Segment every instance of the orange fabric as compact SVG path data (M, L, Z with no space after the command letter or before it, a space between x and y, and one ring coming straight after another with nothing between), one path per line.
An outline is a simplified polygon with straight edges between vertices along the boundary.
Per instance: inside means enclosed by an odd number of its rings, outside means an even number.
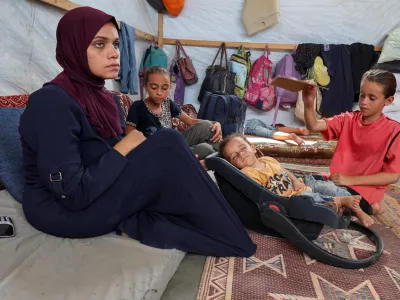
M330 170L331 174L336 173L342 173L346 175L356 176L371 175L382 172L393 173L400 173L400 136L397 137L387 152L389 145L395 136L400 130L400 124L384 115L374 122L370 124L366 125L362 123L362 116L360 112L349 112L327 119L325 119L328 129L322 133L325 139L338 139L338 143L332 159ZM381 201L388 186L350 186L370 203L376 203Z
M274 193L282 196L289 197L303 193L305 191L312 191L309 187L305 187L298 190L294 190L292 183L286 172L282 168L279 162L274 159L270 157L262 157L258 160L265 164L265 168L261 170L251 167L246 167L242 169L242 172L254 180L261 185L267 188Z
M185 4L185 0L162 0L163 3L169 13L174 16L178 16L181 12L183 9Z

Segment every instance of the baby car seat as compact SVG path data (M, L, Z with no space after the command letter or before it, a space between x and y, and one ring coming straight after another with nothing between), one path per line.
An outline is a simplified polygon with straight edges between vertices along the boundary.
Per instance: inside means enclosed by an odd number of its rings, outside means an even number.
M215 153L207 157L205 161L207 167L214 172L219 188L246 228L268 235L283 237L287 239L302 251L311 257L329 265L349 269L363 268L371 265L378 260L383 251L383 241L373 230L366 228L355 222L351 222L351 214L349 210L345 209L342 215L338 215L332 208L324 205L316 204L311 197L301 196L283 197L273 193L245 175L238 169ZM376 246L376 252L368 258L357 260L348 259L333 254L321 248L313 242L319 235L324 225L337 229L347 228L361 232L369 238Z

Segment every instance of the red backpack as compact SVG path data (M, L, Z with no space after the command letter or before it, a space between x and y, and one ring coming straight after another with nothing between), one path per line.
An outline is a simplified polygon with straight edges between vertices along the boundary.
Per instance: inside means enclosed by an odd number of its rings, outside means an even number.
M269 85L272 79L272 61L268 58L269 52L267 48L265 53L258 58L254 63L251 69L248 81L248 86L244 98L247 104L261 110L265 111L269 111L274 107L275 103L275 91L273 86Z

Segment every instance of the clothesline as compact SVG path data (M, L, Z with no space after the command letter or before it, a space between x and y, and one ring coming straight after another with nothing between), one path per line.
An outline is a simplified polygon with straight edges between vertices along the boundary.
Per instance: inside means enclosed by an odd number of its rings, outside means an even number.
M224 42L225 42L227 48L238 48L242 46L248 49L257 49L261 50L265 49L267 43L239 42L217 41L205 40L180 39L181 44L186 46L209 47L218 47ZM150 41L154 39L157 41L159 46L163 48L163 44L175 45L176 39L163 37L163 14L159 14L158 19L158 35L156 38L155 36L140 30L136 29L136 36ZM76 8L81 6L75 3L68 0L38 0L40 1L67 11ZM268 43L269 50L286 51L290 51L297 47L297 44ZM375 46L375 51L382 51L382 46Z

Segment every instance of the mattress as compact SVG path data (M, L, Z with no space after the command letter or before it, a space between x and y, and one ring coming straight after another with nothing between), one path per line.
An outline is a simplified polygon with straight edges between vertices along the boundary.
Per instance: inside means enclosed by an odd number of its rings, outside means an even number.
M41 233L29 225L26 221L20 204L11 197L7 191L3 189L0 193L0 216L7 216L13 219L16 229L16 237L0 239L0 299L15 300L44 300L48 299L54 300L125 299L141 299L152 300L160 298L167 284L182 260L184 253L176 250L161 250L145 246L134 240L111 234L100 237L88 239L66 239L58 238Z

